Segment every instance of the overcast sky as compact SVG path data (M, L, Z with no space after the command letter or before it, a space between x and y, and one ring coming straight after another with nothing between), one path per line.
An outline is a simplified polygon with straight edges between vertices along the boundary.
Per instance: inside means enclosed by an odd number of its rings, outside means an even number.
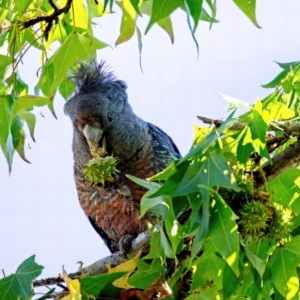
M127 82L128 86L129 101L138 116L160 127L172 137L184 156L192 144L193 124L198 123L196 116L201 115L214 118L223 118L226 114L226 103L219 93L226 94L251 103L272 91L259 87L275 77L281 70L273 61L287 62L300 60L299 30L300 26L300 2L296 0L259 0L257 4L257 19L262 29L257 29L235 6L232 1L219 1L217 18L221 21L210 30L207 23L201 22L196 34L200 48L200 55L198 60L195 46L187 27L185 15L180 10L172 15L176 42L172 46L169 37L156 24L144 38L142 55L143 75L140 70L136 35L130 41L115 48L98 51L98 58L107 60L117 77ZM89 264L109 254L107 249L91 226L80 208L73 179L71 144L72 133L70 120L63 114L64 100L58 96L55 99L55 108L58 119L54 119L45 107L41 112L36 109L37 121L35 137L36 143L30 142L32 148L26 152L31 164L26 164L15 154L12 175L8 177L8 169L2 153L0 153L0 186L1 190L0 213L0 267L7 275L15 271L18 265L32 254L36 254L36 261L45 266L42 277L56 276L60 272L63 265L69 273L77 268L76 262L80 261ZM115 6L117 14L98 19L97 37L113 46L119 34L119 8ZM39 60L36 52L32 52L24 57L25 66L21 68L21 76L34 86L37 81L36 72ZM143 29L148 21L145 16L140 24Z

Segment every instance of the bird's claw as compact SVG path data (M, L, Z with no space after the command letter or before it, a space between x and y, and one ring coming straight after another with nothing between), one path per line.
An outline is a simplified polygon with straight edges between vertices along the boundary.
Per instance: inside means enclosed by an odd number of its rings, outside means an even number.
M118 243L119 245L119 249L121 253L126 254L130 252L131 248L131 243L132 241L136 236L129 234L127 234L122 237L121 238Z

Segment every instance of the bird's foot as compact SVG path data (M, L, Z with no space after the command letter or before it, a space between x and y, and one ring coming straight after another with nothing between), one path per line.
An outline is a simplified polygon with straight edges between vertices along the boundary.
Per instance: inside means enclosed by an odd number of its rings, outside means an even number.
M119 250L124 254L126 254L130 252L131 247L131 243L132 241L136 236L130 234L126 234L120 239L118 243L119 245Z

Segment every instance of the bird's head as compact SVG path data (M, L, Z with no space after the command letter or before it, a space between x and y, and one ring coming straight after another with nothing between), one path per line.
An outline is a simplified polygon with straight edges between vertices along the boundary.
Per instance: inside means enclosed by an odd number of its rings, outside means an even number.
M141 147L144 142L146 134L145 122L138 118L133 112L131 107L128 102L126 89L128 88L125 82L117 79L112 72L109 72L104 61L97 65L94 61L87 64L81 64L73 78L76 80L77 88L75 95L65 104L65 112L70 118L73 124L74 131L73 148L75 142L78 148L78 146L89 150L93 156L100 156L113 155L121 159L129 159L137 149Z

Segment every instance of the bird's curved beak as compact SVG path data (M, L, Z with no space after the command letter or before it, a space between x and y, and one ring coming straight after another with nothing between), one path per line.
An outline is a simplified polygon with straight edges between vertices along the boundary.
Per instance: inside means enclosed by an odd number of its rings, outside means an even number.
M105 137L103 137L101 146L99 146L99 143L103 135L103 131L99 128L91 126L87 124L86 124L82 132L83 132L89 146L92 156L98 156L103 157L107 154L106 147L106 142Z

